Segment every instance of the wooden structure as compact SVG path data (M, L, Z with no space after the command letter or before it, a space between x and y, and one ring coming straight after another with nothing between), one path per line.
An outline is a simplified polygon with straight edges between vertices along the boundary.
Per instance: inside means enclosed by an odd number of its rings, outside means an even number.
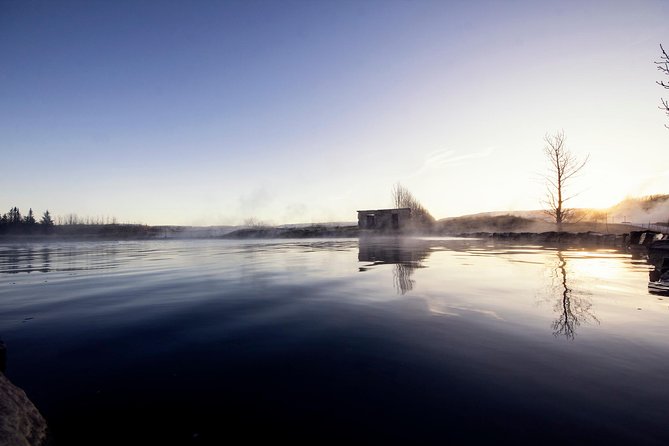
M411 219L411 208L397 208L395 209L361 210L358 211L358 228L364 230L387 231L401 230L406 227Z

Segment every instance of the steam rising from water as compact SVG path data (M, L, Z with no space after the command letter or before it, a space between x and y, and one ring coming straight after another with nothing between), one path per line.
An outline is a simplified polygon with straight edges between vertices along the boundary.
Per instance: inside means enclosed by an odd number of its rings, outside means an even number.
M639 223L646 223L665 222L669 221L669 195L663 195L659 196L653 196L640 199L627 199L615 206L609 209L610 214L618 216L630 222Z

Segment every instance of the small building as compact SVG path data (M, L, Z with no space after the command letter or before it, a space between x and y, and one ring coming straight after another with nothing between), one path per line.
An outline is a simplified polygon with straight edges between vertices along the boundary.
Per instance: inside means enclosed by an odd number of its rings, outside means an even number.
M407 227L411 218L411 208L397 208L395 209L361 210L358 210L358 228L360 229L384 231L399 230Z

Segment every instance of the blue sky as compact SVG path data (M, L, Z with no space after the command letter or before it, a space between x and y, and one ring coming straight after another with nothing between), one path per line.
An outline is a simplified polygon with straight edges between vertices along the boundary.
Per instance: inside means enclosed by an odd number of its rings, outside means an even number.
M123 221L157 224L235 224L252 217L274 223L354 220L356 209L389 206L391 185L401 180L437 218L491 210L533 209L542 206L543 134L564 128L569 148L581 157L590 154L589 166L573 187L578 193L574 206L608 206L625 196L669 192L667 117L657 108L660 97L669 95L653 82L662 78L652 63L659 58L659 43L669 46L669 1L625 2L424 1L184 2L173 1L63 2L0 1L0 159L0 209L50 209L54 214L111 215Z

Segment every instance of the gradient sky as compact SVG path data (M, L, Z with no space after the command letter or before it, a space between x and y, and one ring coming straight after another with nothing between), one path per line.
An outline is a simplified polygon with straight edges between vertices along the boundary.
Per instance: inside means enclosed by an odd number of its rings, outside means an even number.
M435 1L241 1L237 2L117 1L0 1L0 212L14 205L41 213L47 207L54 215L113 216L123 222L199 225L236 224L251 216L272 223L354 221L356 209L389 207L391 186L400 180L438 218L485 211L539 209L545 190L541 175L546 171L543 136L564 128L569 148L580 157L590 153L590 162L573 188L579 194L571 205L600 207L611 205L624 197L669 192L668 119L657 107L669 94L654 82L663 78L653 63L660 56L659 43L669 47L669 1Z

